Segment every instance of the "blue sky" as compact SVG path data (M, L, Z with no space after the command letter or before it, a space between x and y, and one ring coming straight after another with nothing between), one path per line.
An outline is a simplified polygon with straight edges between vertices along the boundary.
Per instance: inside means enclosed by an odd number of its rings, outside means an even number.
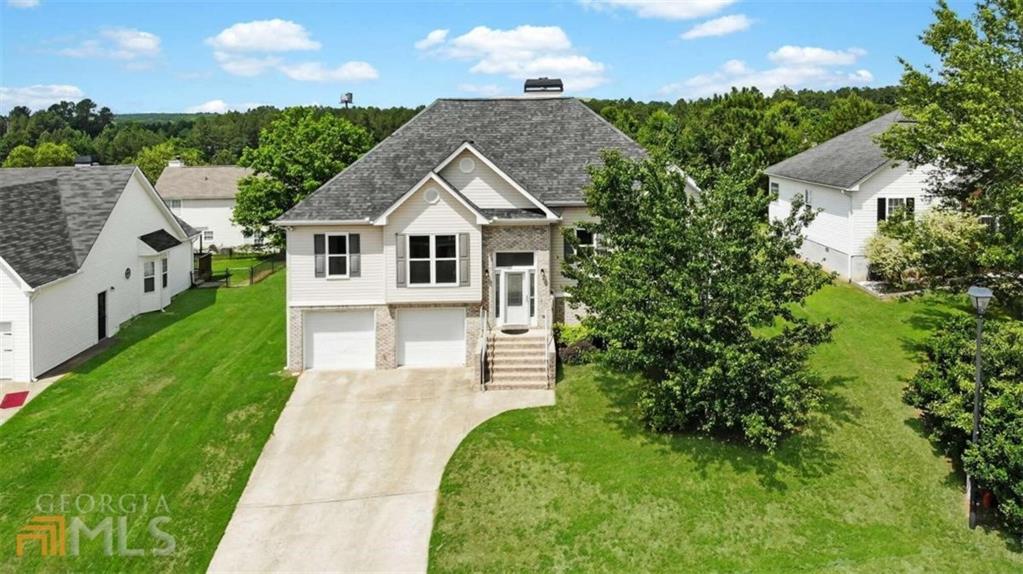
M931 21L934 2L822 2L589 0L556 2L79 2L40 0L1 0L0 108L5 111L14 105L45 106L55 100L89 97L117 112L220 111L258 105L334 104L341 92L353 91L357 105L423 105L438 97L512 95L519 93L522 78L543 75L565 78L568 94L583 96L673 100L707 95L734 85L755 85L770 92L781 84L797 88L829 88L843 85L882 86L899 82L898 56L919 64L933 61L917 37ZM971 11L971 4L953 3L962 12Z

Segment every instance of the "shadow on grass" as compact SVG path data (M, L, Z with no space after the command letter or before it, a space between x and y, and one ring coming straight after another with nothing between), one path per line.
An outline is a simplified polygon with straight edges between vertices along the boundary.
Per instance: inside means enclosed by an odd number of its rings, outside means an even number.
M965 497L966 485L966 474L959 456L952 456L944 446L932 434L923 416L919 412L916 416L905 419L904 424L922 437L926 439L932 450L933 455L946 459L950 464L950 469L942 482L944 486L957 490ZM996 511L986 511L981 513L978 527L989 533L997 535L1009 551L1019 554L1023 553L1023 535L1013 533L1005 529L1001 524ZM964 505L963 522L963 527L967 528L967 516Z
M218 289L193 288L178 294L166 309L138 315L122 324L115 341L110 347L70 370L69 374L83 374L92 372L133 346L165 328L213 305L216 301Z
M820 409L811 413L809 422L802 431L783 440L773 453L745 445L735 437L688 434L656 433L643 425L639 401L644 383L641 378L616 375L602 371L596 377L597 386L612 404L605 421L630 438L638 437L671 451L684 454L695 463L702 479L713 476L719 466L726 465L740 473L754 473L763 488L776 492L786 492L792 480L804 482L811 481L831 473L837 468L836 459L837 455L828 445L828 437L840 426L855 423L862 410L834 390L855 380L849 377L832 377L823 382L821 388L824 398Z

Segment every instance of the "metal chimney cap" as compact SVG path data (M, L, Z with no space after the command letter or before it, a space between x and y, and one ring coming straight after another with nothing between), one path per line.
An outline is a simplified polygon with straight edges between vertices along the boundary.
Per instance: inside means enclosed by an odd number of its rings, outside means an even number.
M524 92L528 93L533 92L549 92L560 93L564 91L564 86L562 80L558 78L541 77L541 78L526 79L524 86Z

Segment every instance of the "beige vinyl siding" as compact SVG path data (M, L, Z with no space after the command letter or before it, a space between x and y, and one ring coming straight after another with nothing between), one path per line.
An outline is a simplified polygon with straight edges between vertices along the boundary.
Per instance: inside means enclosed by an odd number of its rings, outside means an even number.
M883 168L861 184L860 189L853 195L852 228L852 255L862 255L866 241L873 235L877 227L877 197L892 197L915 198L915 213L918 217L931 207L925 197L927 193L927 176L931 169L928 165L913 169L904 164L897 165L893 163L889 167Z
M517 190L503 177L489 167L472 152L465 150L445 167L440 173L442 177L477 206L484 209L531 208L537 208L534 204ZM469 173L462 172L460 168L460 161L464 158L471 158L475 164L474 170Z
M564 242L563 229L573 227L577 222L594 220L587 207L566 207L561 209L559 214L562 219L561 225L552 226L551 243L552 289L555 295L560 296L569 280L563 277L561 267L564 256Z
M440 190L438 201L433 204L428 203L424 197L425 190L438 187L434 182L428 181L390 215L383 231L383 254L384 258L386 299L388 303L431 302L480 302L482 295L482 250L481 231L474 214L449 193ZM453 234L468 233L470 252L470 281L467 287L410 286L398 288L396 284L396 269L395 244L396 234Z
M848 255L851 248L850 240L852 232L850 217L851 205L850 196L837 189L781 178L771 178L770 182L779 184L779 199L772 203L768 211L773 220L788 217L794 197L809 191L811 205L818 212L814 220L805 231L805 238L821 245Z
M385 262L382 241L382 228L370 225L350 225L348 226L296 227L287 233L288 299L290 305L375 305L384 303L385 297L383 286ZM315 266L313 236L322 233L360 233L361 276L345 278L315 278Z

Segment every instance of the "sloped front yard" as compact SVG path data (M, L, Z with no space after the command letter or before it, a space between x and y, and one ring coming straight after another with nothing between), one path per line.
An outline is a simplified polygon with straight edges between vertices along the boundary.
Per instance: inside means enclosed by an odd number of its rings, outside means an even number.
M915 369L916 343L944 317L961 311L932 297L905 302L881 302L847 285L830 286L808 303L809 314L839 322L834 341L818 352L813 362L826 381L827 404L800 436L787 440L774 455L698 437L664 437L650 434L634 422L635 381L588 366L565 368L554 408L507 413L480 426L463 443L447 466L431 546L431 568L435 571L642 571L759 572L822 571L1023 572L1021 547L996 532L966 529L961 478L922 435L916 413L901 401L901 390Z
M141 316L121 330L115 345L51 387L0 428L0 571L199 571L205 569L221 537L252 468L295 382L279 373L284 362L284 274L278 274L250 289L238 290L193 290L179 295L166 312ZM91 529L112 518L111 556L107 556L102 532L93 540L80 537L80 557L71 557L71 532L67 532L67 557L40 557L36 543L27 545L24 558L16 557L16 535L34 516L45 514L64 515L69 531L76 516ZM153 549L167 549L167 543L150 532L153 518L169 517L155 526L175 539L173 552L166 556L154 556ZM125 556L126 551L141 550L142 556ZM122 516L126 538L120 534Z

